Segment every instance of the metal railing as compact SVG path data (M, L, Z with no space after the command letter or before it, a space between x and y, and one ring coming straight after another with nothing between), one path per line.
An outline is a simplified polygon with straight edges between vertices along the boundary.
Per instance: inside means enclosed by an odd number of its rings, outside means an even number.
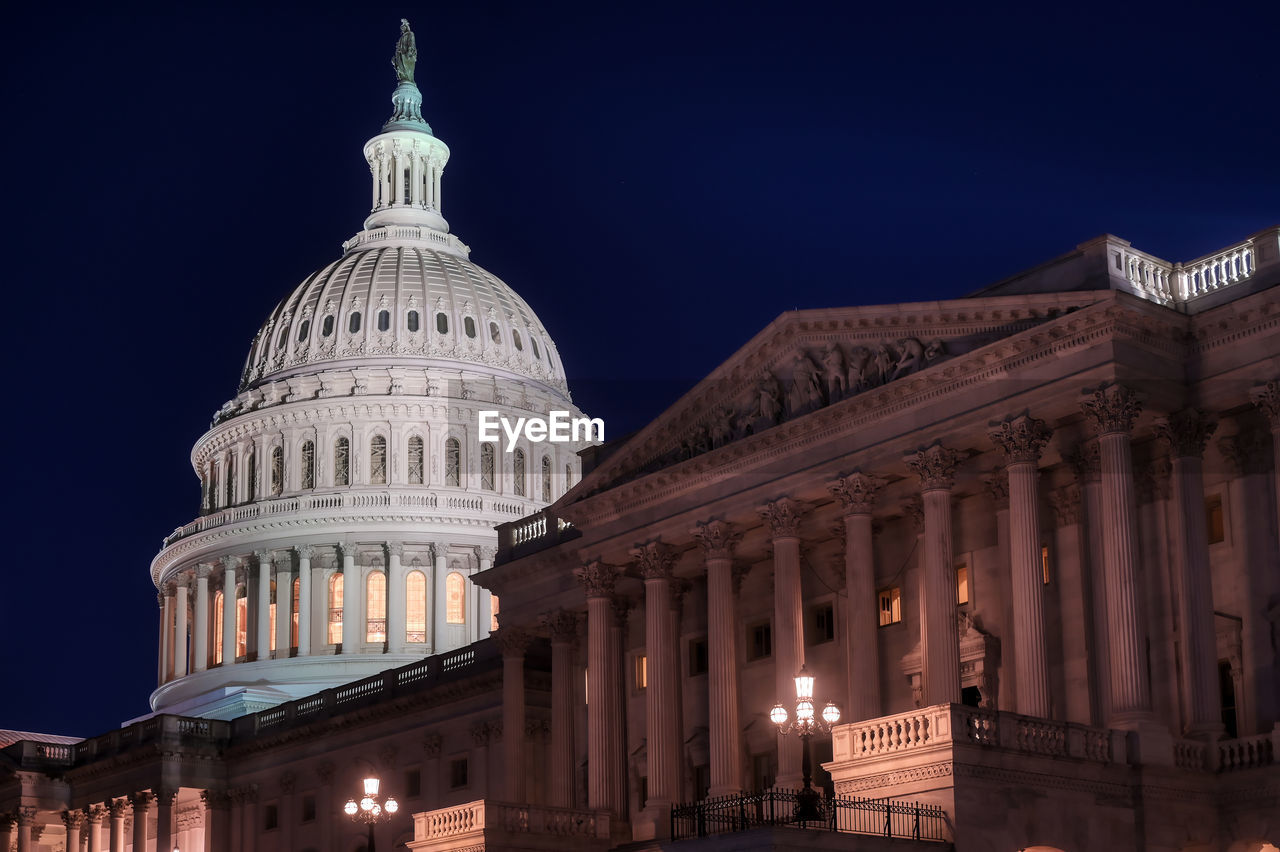
M798 820L795 816L799 802L799 791L771 787L763 792L713 798L674 807L671 813L671 834L673 840L742 831L771 826L785 826L896 838L943 842L948 842L945 812L940 806L900 800L845 798L824 798L820 800L820 819Z

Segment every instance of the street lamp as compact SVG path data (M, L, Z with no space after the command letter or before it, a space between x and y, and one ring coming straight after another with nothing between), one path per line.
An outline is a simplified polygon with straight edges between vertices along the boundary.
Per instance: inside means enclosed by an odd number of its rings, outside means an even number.
M380 781L376 776L363 779L364 794L358 803L354 798L349 800L344 807L344 812L355 822L368 824L367 852L375 852L375 844L374 827L377 822L386 820L398 811L399 806L397 801L389 796L380 801L379 793Z
M811 771L810 738L817 730L829 734L832 728L840 720L840 710L834 703L828 702L822 712L820 719L816 716L813 700L815 679L803 665L795 678L796 690L795 718L790 722L787 709L779 702L770 713L770 719L784 736L794 730L802 742L802 754L803 788L797 795L797 803L794 816L799 821L821 820L822 816L820 805L820 794L811 787Z

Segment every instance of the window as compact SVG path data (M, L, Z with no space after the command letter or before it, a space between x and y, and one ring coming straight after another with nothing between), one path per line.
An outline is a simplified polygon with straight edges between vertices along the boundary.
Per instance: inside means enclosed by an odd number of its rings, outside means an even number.
M257 475L256 452L250 448L246 461L247 489L247 501L251 502L257 499Z
M271 492L273 496L278 496L282 493L284 476L284 467L283 450L281 446L276 446L272 448L271 459Z
M495 633L499 628L499 597L496 595L490 595L491 607L490 631Z
M501 344L501 337L499 328L496 322L489 322L489 330L491 339L494 344Z
M465 624L465 614L466 599L465 579L459 572L450 572L446 579L446 624Z
M647 688L647 654L637 654L634 658L634 689L641 692Z
M274 580L270 583L269 600L269 651L275 651L276 647L277 619L277 609L276 584ZM259 649L259 658L261 659L266 657Z
M285 347L287 340L287 328L281 328L278 336L276 345L278 350L282 349Z
M295 578L291 584L292 588L291 594L292 600L291 610L290 643L290 648L298 648L299 616L300 578Z
M310 326L310 319L304 319L300 325L297 340L300 342L304 341L308 335Z
M314 443L309 440L303 443L301 449L301 488L305 490L315 488L315 458Z
M455 789L466 787L468 783L468 759L464 757L454 759L450 761L449 776L451 789Z
M495 458L494 445L490 443L483 443L481 447L481 489L490 491L495 490Z
M358 312L354 312L350 315L349 322L349 332L354 334L359 332L361 325L361 314Z
M549 503L552 501L552 476L551 478L552 464L550 459L547 455L542 458L542 475L541 479L542 501Z
M708 644L706 637L689 640L688 649L688 676L694 676L708 673L709 667Z
M274 830L279 827L279 812L277 804L268 804L264 806L263 823L263 829L267 831Z
M771 657L771 624L766 621L748 626L748 660L756 660Z
M573 485L573 468L571 463L565 465L564 475L565 477L565 487L566 491Z
M1220 660L1218 666L1221 709L1221 717L1226 730L1226 738L1231 739L1237 738L1237 713L1234 681L1229 660Z
M390 324L390 315L388 310L380 310L377 317L377 329L381 332L385 332L389 330Z
M961 605L969 603L969 573L967 565L963 563L955 567L957 596L956 601L957 605Z
M234 505L234 486L236 471L235 456L228 453L226 467L226 476L224 492L225 505L229 506Z
M237 588L236 607L236 659L242 658L247 655L247 624L248 608L247 589L242 585Z
M834 606L830 602L812 607L809 612L810 633L809 638L809 644L819 644L835 640L835 629Z
M513 330L513 341L515 348L519 351L523 351L523 346L520 334L517 330Z
M302 798L301 817L301 821L305 823L314 821L316 817L316 799L314 794L305 794Z
M411 769L405 771L402 787L404 798L415 798L421 795L421 769Z
M897 586L878 591L879 603L879 626L901 622L901 609L900 590Z
M530 343L533 353L536 358L540 359L541 357L539 350L538 343L536 338L530 337Z
M222 591L214 593L213 602L213 642L214 650L213 663L217 665L223 663L223 639L224 601Z
M386 574L381 571L373 571L368 576L366 582L366 621L367 625L366 642L386 642Z
M448 334L449 325L447 315L441 312L436 314L436 327L439 334Z
M1050 568L1049 549L1047 544L1043 544L1041 548L1042 574L1043 578L1043 584L1047 585L1050 581Z
M694 767L694 782L695 798L699 800L707 798L709 794L710 780L710 769L708 764L703 764Z
M468 316L464 318L464 333L469 338L476 338L476 327L474 319Z
M370 484L387 484L387 450L385 437L376 434L370 441Z
M329 644L340 644L342 640L343 610L343 595L344 577L339 572L331 577L329 585L328 629L327 640Z
M332 335L334 327L334 317L330 315L325 317L324 318L322 324L322 334L324 337L328 337Z
M344 486L349 484L350 475L349 454L350 443L347 437L340 437L335 441L334 450L334 486Z
M513 477L514 481L513 485L514 495L522 497L526 496L526 458L523 450L517 449L514 454L513 467Z
M418 332L420 328L420 317L419 312L415 310L410 310L407 315L407 327L409 332L414 333Z
M1209 545L1225 542L1225 534L1223 504L1221 495L1214 494L1207 497L1205 501L1207 536Z
M424 442L420 436L410 436L408 443L408 480L410 484L424 484Z
M413 570L406 577L406 634L405 641L411 643L424 643L426 638L427 597L426 578L422 571Z
M460 486L460 442L455 438L448 438L445 444L445 484L451 486Z

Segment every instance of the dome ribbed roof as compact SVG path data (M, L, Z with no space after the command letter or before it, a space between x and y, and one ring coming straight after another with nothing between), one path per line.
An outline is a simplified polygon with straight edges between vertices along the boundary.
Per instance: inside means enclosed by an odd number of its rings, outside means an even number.
M240 391L291 376L359 366L440 366L447 361L486 365L536 380L569 396L559 353L544 326L524 300L499 278L451 251L438 251L425 245L400 245L354 250L307 278L273 310L253 341L241 381Z

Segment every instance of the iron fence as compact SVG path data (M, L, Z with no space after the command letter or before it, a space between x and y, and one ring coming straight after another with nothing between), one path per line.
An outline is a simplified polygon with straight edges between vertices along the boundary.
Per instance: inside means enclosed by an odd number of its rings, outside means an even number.
M889 837L943 842L947 841L945 813L940 806L900 800L845 798L819 798L816 819L801 819L797 817L800 801L799 791L773 788L762 792L704 799L698 802L674 807L671 813L671 831L673 840L754 829L769 826L787 826Z

